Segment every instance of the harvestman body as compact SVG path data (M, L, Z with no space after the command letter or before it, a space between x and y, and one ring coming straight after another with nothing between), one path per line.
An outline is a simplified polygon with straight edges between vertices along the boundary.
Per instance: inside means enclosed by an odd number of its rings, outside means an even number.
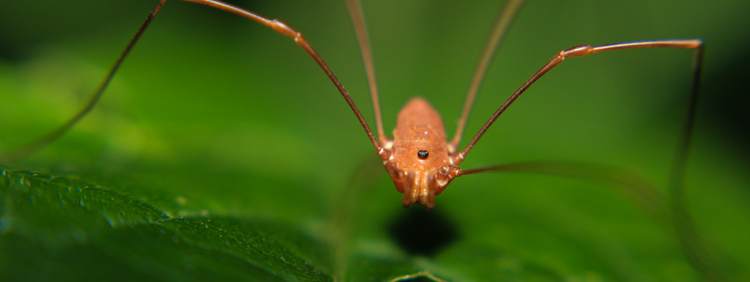
M528 164L522 167L498 166L463 171L458 166L480 138L505 109L539 78L567 58L621 49L646 48L672 48L696 50L692 90L688 114L678 147L672 177L678 187L684 173L685 161L693 124L703 52L703 43L700 39L684 40L667 40L628 42L594 47L583 45L561 51L522 85L490 118L463 150L457 151L472 105L489 65L508 28L523 4L524 0L510 0L505 3L484 49L472 80L454 138L447 142L443 123L438 113L422 98L414 98L400 111L392 140L384 134L370 48L360 4L357 0L346 1L358 39L367 73L375 115L378 135L377 139L347 92L323 60L298 31L278 20L270 20L240 8L215 0L182 0L197 3L234 13L253 20L271 28L275 31L291 38L315 60L332 81L353 111L376 150L398 191L404 194L402 202L404 207L417 203L431 209L434 205L434 198L443 191L454 178L469 174L488 171L528 171L549 172L550 163ZM1 156L0 161L11 162L35 152L62 135L73 126L92 109L122 62L166 0L162 0L140 28L99 87L82 110L67 122L46 136Z

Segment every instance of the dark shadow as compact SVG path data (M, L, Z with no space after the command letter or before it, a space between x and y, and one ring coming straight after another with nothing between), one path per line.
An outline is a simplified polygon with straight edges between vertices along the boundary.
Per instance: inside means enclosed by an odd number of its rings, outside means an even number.
M423 206L407 208L391 221L388 227L388 233L396 243L400 247L410 255L434 256L441 250L457 240L459 236L457 226L450 220L440 212L435 210L428 212Z
M698 124L709 128L711 134L722 134L722 140L726 140L746 159L750 158L750 149L746 145L750 140L750 133L747 129L750 124L750 112L747 108L750 103L750 85L746 81L750 75L750 71L747 67L750 62L750 54L745 53L737 56L726 65L720 67L712 73L708 73L704 76L698 113Z

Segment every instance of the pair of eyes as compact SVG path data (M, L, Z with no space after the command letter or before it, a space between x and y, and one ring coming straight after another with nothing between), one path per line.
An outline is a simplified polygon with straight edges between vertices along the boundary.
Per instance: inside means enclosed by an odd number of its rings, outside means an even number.
M424 150L421 150L417 152L417 156L419 159L423 159L423 160L428 158L429 154L428 151Z

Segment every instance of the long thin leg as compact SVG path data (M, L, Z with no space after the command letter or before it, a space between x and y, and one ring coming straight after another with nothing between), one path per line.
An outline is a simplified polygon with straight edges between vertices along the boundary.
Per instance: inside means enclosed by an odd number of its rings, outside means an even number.
M382 118L380 106L376 79L370 44L368 34L360 1L358 0L347 0L346 5L349 12L358 41L360 47L361 53L367 76L376 123L376 126L378 134L378 140L383 144L387 143L388 139L385 135L382 122Z
M671 223L684 254L693 267L703 276L706 281L729 281L723 271L716 263L715 258L717 254L709 250L693 221L687 209L684 192L685 188L684 183L678 183L676 179L684 179L684 171L677 175L677 171L686 164L687 151L680 145L677 151L679 156L675 158L680 162L673 164L670 177L669 203L653 184L636 174L622 169L600 165L564 162L535 162L506 164L476 169L462 170L458 176L487 172L513 172L543 174L566 177L595 182L617 188L656 221L662 223ZM690 143L683 138L680 143ZM685 125L690 128L687 123L692 119L688 118ZM690 137L682 133L681 138ZM693 129L685 128L684 133Z
M272 20L266 18L235 6L230 5L216 0L184 0L182 1L201 4L236 14L248 18L268 27L281 34L290 37L314 59L323 70L339 91L356 116L381 158L385 159L388 153L382 147L375 138L368 124L346 90L333 73L324 61L300 33L288 25L276 19Z
M617 188L626 195L651 216L661 222L667 222L669 218L666 203L662 195L658 189L648 181L635 173L618 168L600 165L566 162L529 162L525 163L515 163L475 169L464 170L460 172L459 176L492 171L495 172L514 172L544 174L573 178L600 183L609 186L613 186Z
M467 93L463 108L454 137L449 143L453 149L457 149L464 132L466 123L467 123L477 94L486 75L488 69L509 28L526 0L510 0L505 3L501 9L492 31L485 45L481 56L477 65Z
M704 48L701 44L695 55L692 91L687 109L687 116L678 142L669 177L670 206L673 212L673 224L683 249L688 259L708 281L729 281L724 273L716 264L697 228L688 210L686 194L685 178L688 162L692 137L694 131L698 100L698 95L704 52Z
M300 46L317 62L342 95L356 116L381 158L386 159L388 153L377 141L361 113L354 103L346 90L323 60L298 31L278 20L270 20L245 10L219 1L209 0L182 0L186 2L192 2L231 12L253 20L271 28L275 31L292 38ZM63 135L90 111L95 105L123 61L152 20L167 0L162 0L141 26L137 32L97 90L93 94L86 105L74 116L68 121L50 133L36 140L0 156L0 163L11 163L34 153Z
M614 50L638 48L666 48L695 49L692 83L685 119L679 138L669 177L670 206L672 221L681 247L687 259L707 281L728 281L721 268L716 264L712 253L708 251L688 211L684 182L691 142L694 129L705 44L700 40L676 40L631 42L594 47L586 46L578 46L562 51L534 75L504 103L461 154L465 155L497 117L522 93L541 76L568 57L583 56L591 54ZM657 201L658 192L650 185L644 185L645 181L611 170L572 164L548 163L528 163L503 165L461 171L458 176L489 171L508 171L543 173L574 177L597 181L603 181L623 185L630 194L636 196L641 195L641 204L648 209L659 211L666 205Z
M39 138L20 147L0 155L0 163L11 163L35 153L47 145L56 140L63 135L74 126L91 111L103 94L105 90L124 60L127 56L150 23L167 0L162 0L150 14L127 45L125 49L120 55L114 65L96 90L82 109L67 121L51 132Z
M463 161L468 153L499 116L528 88L541 77L560 63L567 58L585 56L592 54L623 49L648 48L666 48L689 49L696 49L696 60L701 59L703 50L703 42L699 39L693 39L689 40L668 40L646 41L630 42L592 47L588 45L583 45L577 46L561 51L551 60L532 76L517 90L500 107L485 124L464 149L460 152L454 155L454 160L457 164ZM698 91L697 86L699 86L695 81L691 95L691 100L696 99ZM697 75L694 76L694 80L699 77L700 70L696 68ZM701 63L696 62L694 67L701 67Z

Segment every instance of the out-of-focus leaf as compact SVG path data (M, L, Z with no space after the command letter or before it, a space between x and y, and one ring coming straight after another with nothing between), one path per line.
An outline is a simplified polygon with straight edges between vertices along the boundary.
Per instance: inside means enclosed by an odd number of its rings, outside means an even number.
M398 194L383 170L363 173L360 160L375 153L346 104L315 63L289 39L255 23L198 5L170 0L124 64L95 110L68 134L38 154L12 166L44 172L38 175L5 169L40 183L70 183L59 187L32 185L26 193L4 184L0 274L11 273L14 280L114 280L290 280L385 281L416 276L454 281L696 281L701 278L685 259L670 226L652 218L621 193L602 185L547 176L481 173L456 179L436 200L436 208L428 214L416 206L404 211ZM705 77L687 183L688 208L712 250L719 250L718 261L736 281L748 281L750 264L748 170L746 91L748 16L748 1L529 1L513 26L490 69L466 131L474 134L510 93L558 51L578 44L605 44L634 40L702 37L707 43ZM626 50L569 60L544 76L504 113L473 150L461 167L466 169L516 162L557 161L603 164L636 172L667 196L664 189L689 84L690 50ZM156 1L0 1L0 150L5 151L46 133L75 112L90 94ZM398 110L411 96L424 96L442 114L448 133L452 133L471 73L501 2L495 1L415 1L363 1L372 43L386 132L393 128ZM235 2L265 16L280 19L302 32L335 72L372 126L367 84L350 22L341 1L295 1ZM104 199L79 203L71 194L63 207L55 196L68 187L91 187L77 195ZM269 249L262 253L248 252L247 246ZM31 204L33 191L44 194Z
M79 180L20 171L2 170L0 189L2 208L2 239L0 245L2 256L2 274L12 280L93 280L97 279L131 281L141 278L153 278L166 281L187 279L254 280L284 281L288 280L307 281L329 281L330 277L312 264L325 268L326 261L315 261L316 255L326 253L326 247L303 235L299 231L277 223L254 219L189 217L171 218L147 203L102 187L89 185Z

